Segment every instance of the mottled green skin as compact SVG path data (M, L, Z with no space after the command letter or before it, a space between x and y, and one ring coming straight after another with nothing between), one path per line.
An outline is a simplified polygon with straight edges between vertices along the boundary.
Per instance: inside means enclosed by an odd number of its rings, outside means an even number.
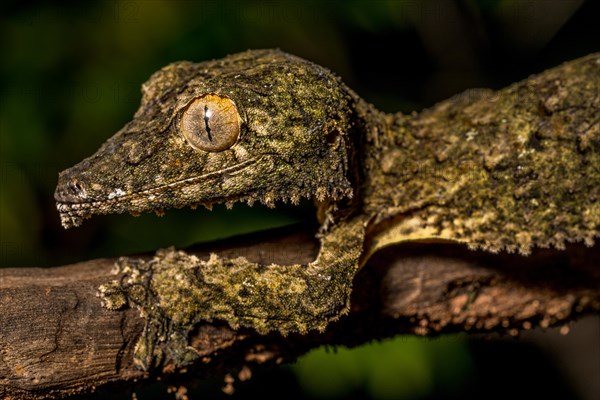
M386 221L372 240L370 251L398 241L436 238L462 242L473 248L482 248L489 251L517 251L526 255L535 247L554 247L563 249L567 242L583 241L591 247L600 230L600 53L562 65L497 92L481 89L466 92L413 116L387 115L386 128L376 139L379 144L366 158L364 213L374 216L373 225Z
M166 208L243 200L249 202L260 201L272 206L276 200L298 202L302 197L338 200L353 195L349 175L348 151L352 143L349 110L351 100L336 77L311 63L277 51L244 52L221 60L196 64L185 62L171 64L154 74L142 87L143 99L134 119L110 139L92 156L60 174L55 196L64 227L78 226L83 219L95 214L154 211ZM190 146L178 129L182 112L191 100L208 93L228 96L236 104L242 120L241 138L231 149L216 153L200 151Z
M125 257L119 263L120 280L102 286L99 291L107 308L116 309L128 304L137 306L148 323L136 348L135 359L146 370L167 359L180 366L196 358L187 344L187 335L197 323L219 319L235 327L253 328L260 333L321 330L348 310L353 276L375 250L391 244L417 240L449 240L492 251L507 250L528 253L533 246L563 246L566 241L583 241L590 246L599 234L600 138L597 111L600 105L600 55L594 55L566 64L497 92L481 90L447 100L417 115L385 115L361 99L328 70L280 51L262 50L236 54L217 61L172 64L153 75L143 87L143 101L133 120L102 146L94 156L60 174L56 197L64 227L75 226L91 214L153 211L188 205L258 200L271 205L277 200L297 202L302 196L314 199L318 207L321 248L317 259L307 265L258 265L243 258L202 260L175 250L159 250L150 263ZM228 96L235 102L242 118L242 136L232 148L217 154L194 149L185 141L177 123L183 109L191 100L208 92Z
M102 285L99 290L104 306L110 309L119 309L128 304L137 306L146 321L146 328L135 349L135 362L145 370L158 366L166 358L177 366L184 365L195 359L197 355L187 342L189 333L197 323L204 321L224 320L233 328L250 327L263 334L276 330L284 334L291 331L306 332L313 329L324 330L327 324L349 308L350 285L362 251L364 224L360 217L333 228L322 240L322 250L316 261L307 265L258 265L243 258L223 259L213 254L208 261L173 249L159 250L149 262L127 258L120 259L116 266L122 280Z

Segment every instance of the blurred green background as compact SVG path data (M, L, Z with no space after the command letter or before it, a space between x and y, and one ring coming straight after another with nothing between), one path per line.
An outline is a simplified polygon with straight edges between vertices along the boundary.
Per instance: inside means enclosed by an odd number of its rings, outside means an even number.
M59 265L97 257L129 254L172 245L180 246L287 224L313 217L311 206L267 208L236 205L233 210L173 210L161 218L152 215L95 217L76 230L62 231L52 198L58 172L92 154L100 145L130 119L140 100L139 86L156 70L170 62L180 60L201 61L252 48L277 47L316 62L335 71L361 95L385 111L416 111L470 87L498 88L560 63L600 49L599 2L549 0L533 1L501 0L391 1L335 0L321 1L98 0L92 1L2 1L0 12L0 267ZM469 341L460 335L436 340L404 338L355 349L319 349L302 358L294 367L256 373L253 380L239 385L235 398L259 393L262 397L412 399L437 398L503 398L510 392L513 398L554 394L564 398L587 398L590 393L581 390L551 357L535 345L518 342ZM208 380L191 389L192 398L220 397L220 383ZM516 383L522 381L522 374L528 374L527 388L517 392ZM156 388L136 388L149 399ZM156 398L167 397L162 388Z

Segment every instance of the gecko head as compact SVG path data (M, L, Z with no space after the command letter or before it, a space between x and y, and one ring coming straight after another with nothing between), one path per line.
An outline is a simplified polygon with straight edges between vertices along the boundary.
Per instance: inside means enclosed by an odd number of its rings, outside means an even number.
M159 212L166 208L246 201L250 203L259 201L271 206L278 200L297 202L303 197L312 198L323 202L336 201L352 196L349 166L352 156L351 98L345 86L329 71L312 63L276 50L261 50L244 52L217 60L200 63L180 62L169 65L158 71L143 85L141 105L131 121L101 146L95 154L76 165L60 173L55 196L63 227L76 226L92 214Z

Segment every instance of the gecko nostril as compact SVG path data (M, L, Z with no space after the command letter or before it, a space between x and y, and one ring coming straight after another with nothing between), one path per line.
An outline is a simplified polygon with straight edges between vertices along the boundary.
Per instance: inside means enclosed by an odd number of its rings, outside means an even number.
M81 196L85 195L85 190L83 184L76 179L72 179L68 182L67 187L70 193L74 195Z

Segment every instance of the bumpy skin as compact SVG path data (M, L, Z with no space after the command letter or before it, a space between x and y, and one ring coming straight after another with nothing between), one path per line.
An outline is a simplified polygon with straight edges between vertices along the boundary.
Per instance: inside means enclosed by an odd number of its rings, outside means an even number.
M242 200L250 202L258 200L272 206L276 200L299 201L301 197L317 196L321 199L338 200L352 195L352 188L348 178L348 150L354 139L350 137L350 99L337 79L330 73L310 63L280 52L265 51L243 53L220 60L196 64L185 62L174 63L155 73L142 87L142 103L133 120L108 141L91 157L61 174L55 196L64 227L78 226L89 215L126 212L137 213L175 207ZM182 112L192 100L207 93L229 96L236 104L242 119L242 132L239 141L228 150L220 152L199 152L187 142L179 130Z
M528 254L533 247L555 247L562 250L567 242L583 241L591 247L600 231L600 54L596 53L563 65L496 92L480 89L466 92L411 117L399 114L385 116L386 133L371 140L377 144L367 146L369 153L365 158L366 172L362 195L365 213L370 216L375 231L368 247L370 251L401 241L438 239L462 242L471 247L496 252L500 250Z
M374 251L390 244L418 240L449 240L492 251L504 250L528 253L532 246L564 246L565 241L584 241L591 246L600 229L600 151L599 94L589 103L589 93L600 93L600 55L591 55L495 93L483 90L444 102L418 115L385 115L366 103L329 71L308 61L271 49L236 54L223 59L195 64L184 62L172 64L155 73L142 87L143 99L135 118L100 148L96 154L61 174L55 197L64 227L76 226L92 214L157 211L172 207L260 201L271 206L278 200L297 202L302 196L314 199L319 209L321 250L316 260L308 265L257 265L242 258L201 260L173 249L158 251L151 262L125 258L118 263L119 280L100 287L100 294L108 308L136 305L148 322L136 350L136 360L145 370L167 359L182 366L195 358L186 336L197 322L216 319L227 321L233 327L250 327L260 332L321 330L347 310L353 275ZM227 97L235 103L241 119L241 132L236 144L223 152L208 152L192 147L182 134L180 121L188 103L208 94ZM584 73L561 83L562 76L575 66Z

